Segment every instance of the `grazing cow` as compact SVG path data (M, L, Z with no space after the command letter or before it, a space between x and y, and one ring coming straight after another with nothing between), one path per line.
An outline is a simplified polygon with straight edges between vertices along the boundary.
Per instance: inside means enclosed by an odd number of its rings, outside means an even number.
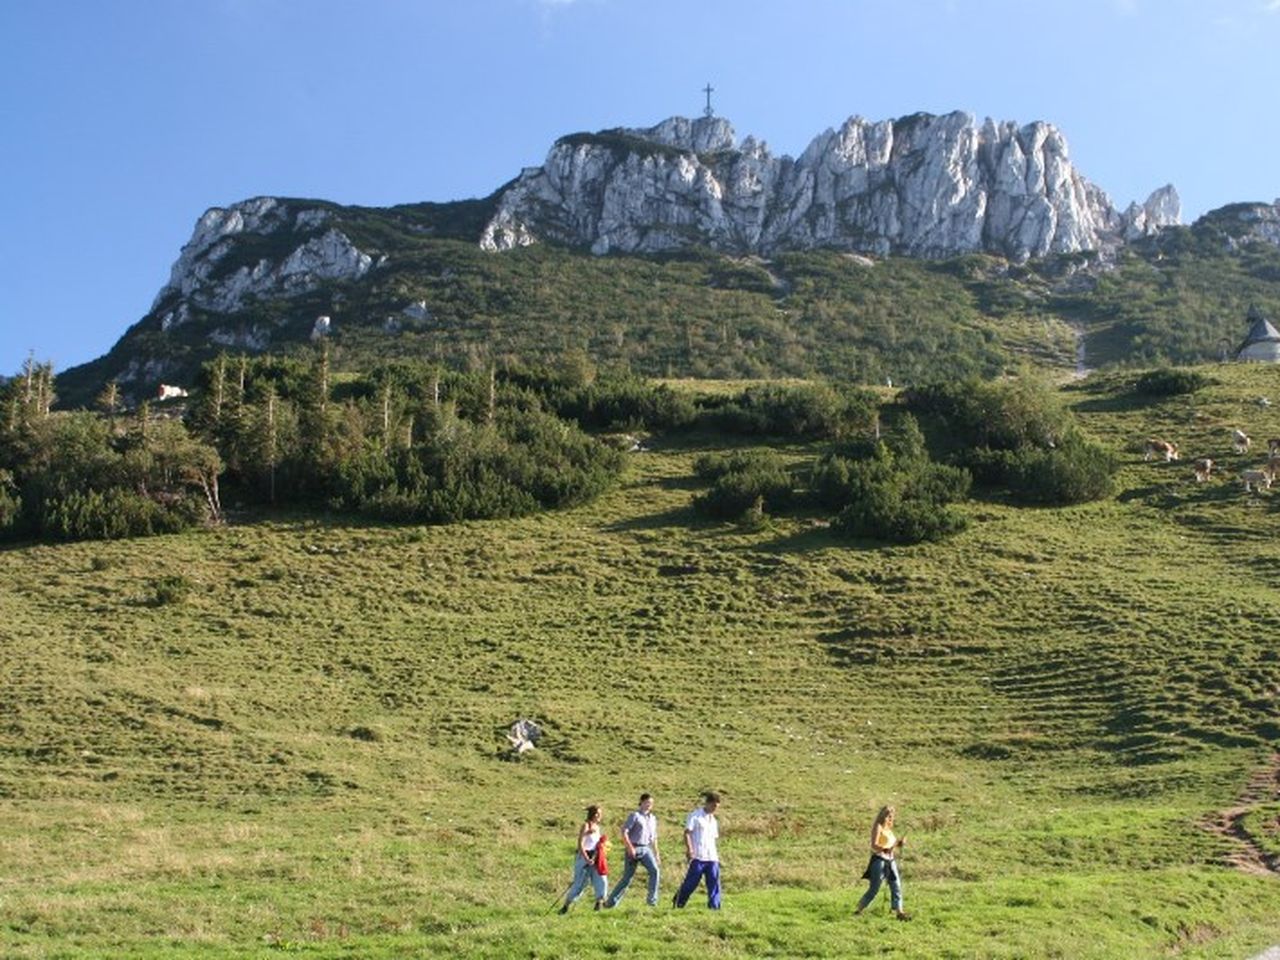
M1232 439L1233 450L1238 454L1247 453L1251 445L1251 438L1242 430L1237 428L1233 430Z
M1215 464L1213 460L1209 458L1199 458L1194 463L1194 473L1196 482L1204 482L1208 480Z
M1269 457L1274 458L1280 456L1280 438L1272 438L1267 440Z
M1269 468L1259 470L1246 470L1241 472L1240 476L1246 493L1251 492L1258 487L1269 490L1273 479L1273 473Z
M164 384L160 384L157 393L157 400L163 401L163 400L188 397L188 391L178 386Z
M1162 456L1166 462L1175 461L1181 458L1176 444L1166 441L1153 438L1149 438L1145 444L1144 461L1148 461L1157 456Z

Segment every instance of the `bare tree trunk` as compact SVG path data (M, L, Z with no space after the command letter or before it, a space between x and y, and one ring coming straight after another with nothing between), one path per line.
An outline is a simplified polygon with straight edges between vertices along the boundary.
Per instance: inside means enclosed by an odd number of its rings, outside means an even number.
M276 501L276 469L277 443L275 409L276 403L274 387L269 391L267 399L268 435L269 494L270 502L274 505Z
M487 422L491 425L494 423L496 414L496 364L491 362L489 373L489 386L488 399Z
M383 446L384 452L390 448L390 418L391 396L391 384L388 382L383 385L382 402L382 432Z

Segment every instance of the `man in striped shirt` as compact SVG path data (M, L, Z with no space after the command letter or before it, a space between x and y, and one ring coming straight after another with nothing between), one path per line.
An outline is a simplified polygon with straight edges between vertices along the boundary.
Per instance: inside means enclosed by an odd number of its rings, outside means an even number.
M644 793L640 796L637 809L630 814L623 825L621 836L626 850L624 873L606 900L604 906L610 909L616 906L624 895L635 873L638 863L645 867L648 878L647 902L649 906L656 906L657 902L660 870L660 857L657 840L657 818L652 812L653 799L650 794Z

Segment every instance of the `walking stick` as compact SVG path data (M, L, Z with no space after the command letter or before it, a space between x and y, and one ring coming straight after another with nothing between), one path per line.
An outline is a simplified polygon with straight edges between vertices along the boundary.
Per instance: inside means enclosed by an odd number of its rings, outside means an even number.
M571 881L570 885L565 888L562 892L553 902L547 912L549 913L553 912L567 894L573 885L573 881Z

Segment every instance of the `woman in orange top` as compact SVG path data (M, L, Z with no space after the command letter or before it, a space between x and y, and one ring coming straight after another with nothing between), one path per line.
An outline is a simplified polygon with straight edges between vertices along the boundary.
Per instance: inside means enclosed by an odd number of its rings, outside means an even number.
M859 902L854 915L861 914L876 896L883 881L887 880L890 888L892 909L899 920L909 920L911 916L903 911L900 874L895 854L904 844L904 839L896 836L893 830L895 811L894 806L883 806L878 814L871 829L871 846L872 856L864 877L870 881L870 886Z

